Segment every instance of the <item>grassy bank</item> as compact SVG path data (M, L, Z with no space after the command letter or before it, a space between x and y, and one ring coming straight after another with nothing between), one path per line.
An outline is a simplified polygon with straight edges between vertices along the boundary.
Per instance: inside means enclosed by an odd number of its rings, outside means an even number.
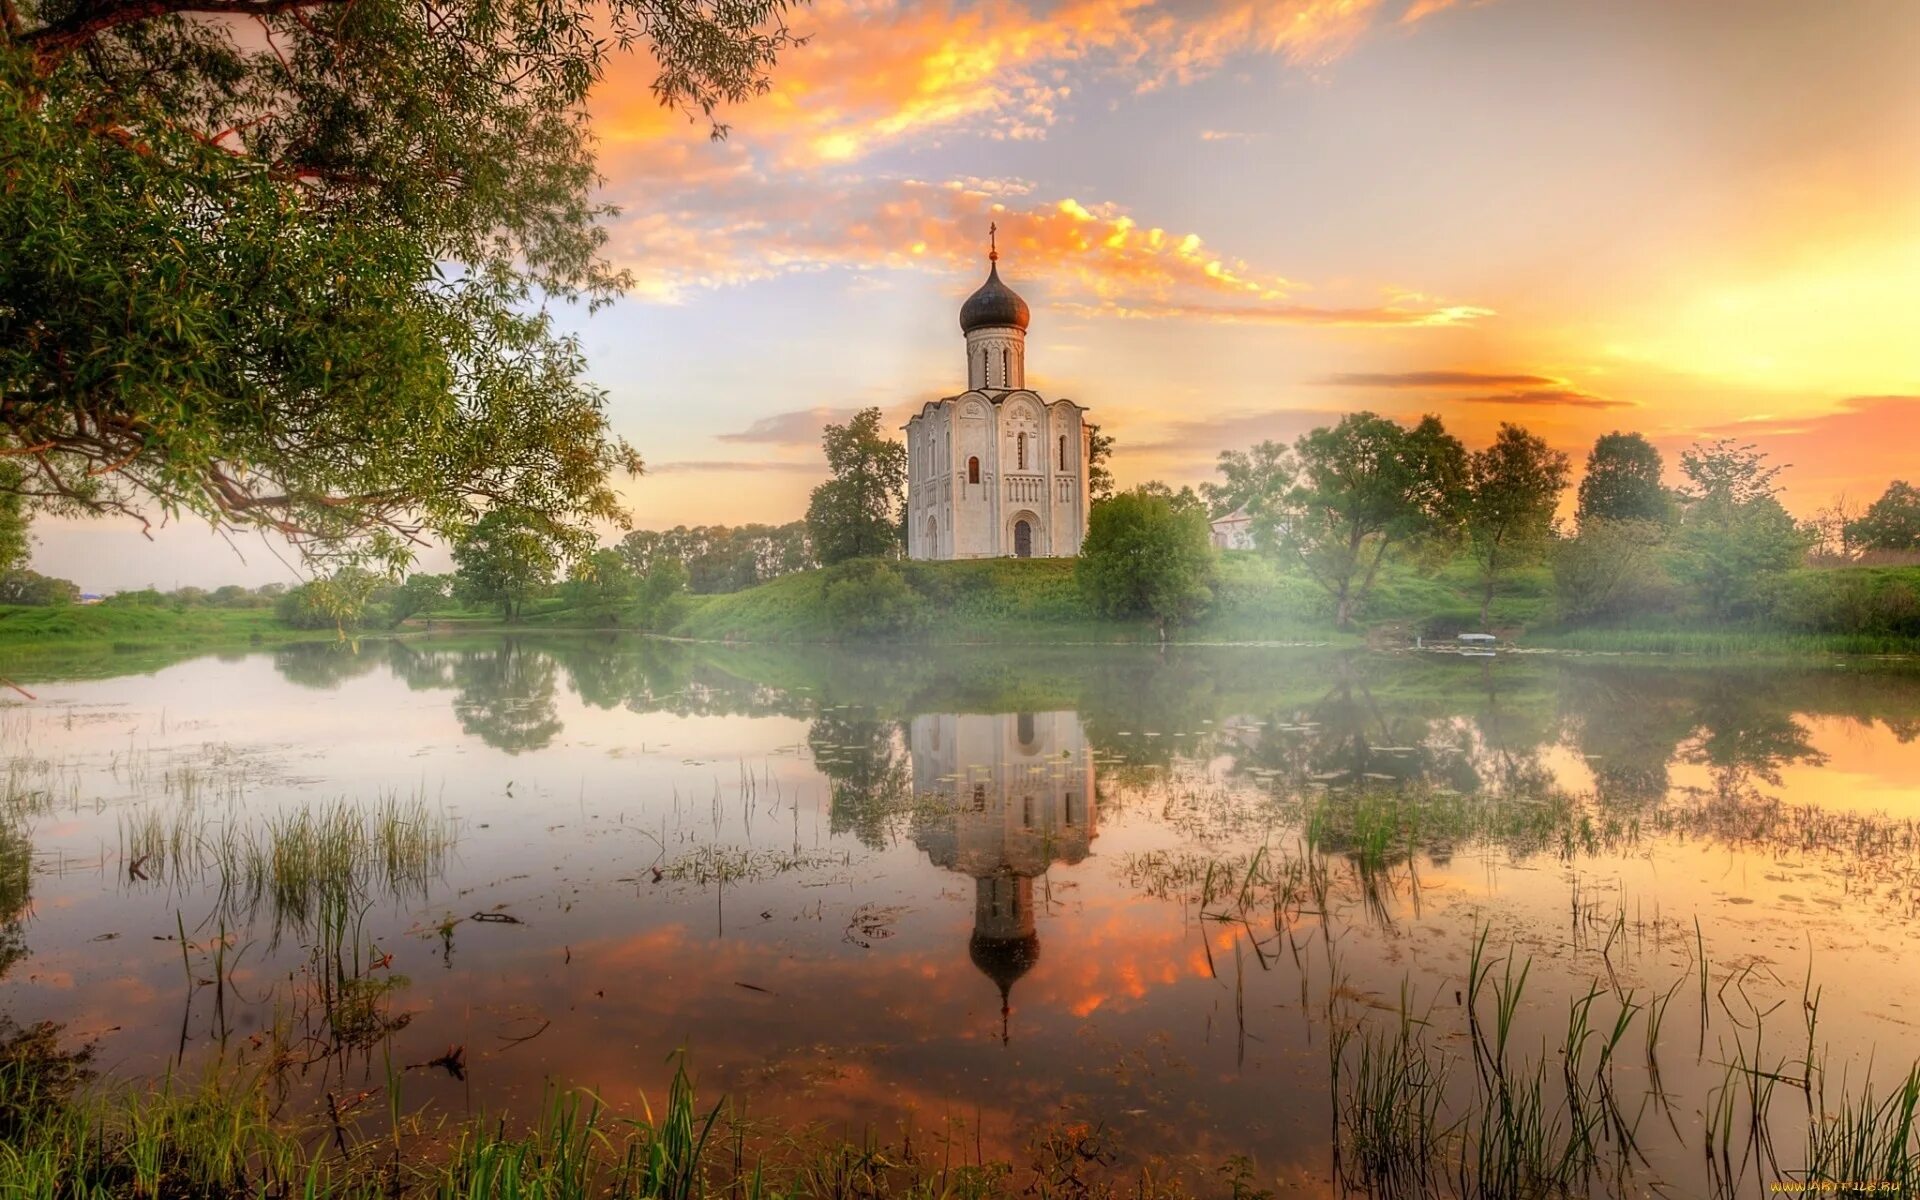
M168 661L180 651L338 638L334 630L295 630L279 622L271 609L176 608L109 605L41 607L0 606L0 675L23 668L31 675L57 663L57 674L80 675L138 669L144 660Z
M860 625L879 602L863 605L860 593L836 598L833 590L849 577L843 568L793 574L738 593L688 598L685 613L667 630L675 635L713 640L831 642L878 636L918 642L1155 642L1159 634L1150 620L1109 618L1096 611L1076 584L1073 559L992 559L956 562L906 562L891 565L911 596L883 598L909 614L895 628L878 632ZM1335 631L1327 596L1307 578L1282 572L1254 555L1230 554L1222 557L1206 616L1178 632L1182 641L1359 641L1360 634ZM1406 571L1384 580L1367 616L1370 621L1422 620L1434 613L1460 613L1464 601L1448 579L1426 579ZM1506 599L1499 615L1512 620L1526 602Z

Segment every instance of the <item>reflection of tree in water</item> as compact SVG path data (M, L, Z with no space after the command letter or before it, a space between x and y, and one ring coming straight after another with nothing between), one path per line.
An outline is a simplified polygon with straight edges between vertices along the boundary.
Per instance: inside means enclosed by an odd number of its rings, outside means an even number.
M558 669L550 655L509 638L495 649L463 653L454 663L453 676L457 693L452 707L464 731L509 754L545 748L563 729L555 708Z
M27 953L24 931L26 913L31 897L32 845L28 832L21 823L10 814L0 813L0 978Z
M1670 768L1681 744L1694 732L1696 703L1670 674L1583 669L1566 673L1560 699L1572 742L1586 759L1595 781L1595 798L1605 809L1635 812L1663 802L1670 790Z
M816 767L828 778L830 787L830 830L835 834L851 833L865 846L876 849L886 846L892 820L906 809L912 796L908 761L900 744L898 723L855 710L822 712L814 718L808 733L808 744Z
M412 691L438 690L455 687L456 666L466 652L436 646L430 643L405 642L397 639L388 642L388 662L393 674Z
M1698 708L1699 735L1685 751L1686 761L1709 767L1717 796L1738 799L1758 796L1758 782L1777 788L1782 784L1781 768L1792 763L1823 764L1826 756L1812 746L1810 733L1786 701L1761 679L1746 675L1729 676L1723 673L1712 675Z
M1439 785L1461 791L1477 790L1483 785L1474 763L1475 730L1468 723L1444 720L1448 711L1382 703L1357 663L1346 663L1323 683L1324 690L1315 699L1262 711L1256 719L1230 724L1223 748L1231 756L1236 774L1271 774L1293 789L1312 784L1346 785L1360 784L1389 789L1417 784Z
M320 690L333 690L348 680L369 674L390 661L382 642L337 641L297 643L276 648L273 653L274 667L284 679L298 686Z

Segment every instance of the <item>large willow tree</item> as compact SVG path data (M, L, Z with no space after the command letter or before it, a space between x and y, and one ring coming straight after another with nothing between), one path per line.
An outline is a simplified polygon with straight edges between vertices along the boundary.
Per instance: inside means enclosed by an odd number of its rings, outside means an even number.
M0 473L0 487L41 508L137 518L200 514L221 528L277 530L312 557L404 561L422 534L455 535L486 510L530 513L563 542L584 543L594 520L620 517L613 478L639 468L638 455L608 432L601 393L583 381L580 347L551 328L544 307L556 300L602 302L624 284L604 258L592 141L583 109L587 92L624 50L650 61L658 100L712 123L720 106L763 90L777 54L794 43L782 22L787 0L0 0L0 456L21 469Z

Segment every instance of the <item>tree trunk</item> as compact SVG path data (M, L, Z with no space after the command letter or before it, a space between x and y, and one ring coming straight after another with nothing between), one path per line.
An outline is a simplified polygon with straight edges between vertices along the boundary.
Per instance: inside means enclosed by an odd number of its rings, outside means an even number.
M1480 607L1479 620L1482 631L1487 630L1491 602L1494 596L1495 588L1494 576L1490 574L1486 577L1482 602Z

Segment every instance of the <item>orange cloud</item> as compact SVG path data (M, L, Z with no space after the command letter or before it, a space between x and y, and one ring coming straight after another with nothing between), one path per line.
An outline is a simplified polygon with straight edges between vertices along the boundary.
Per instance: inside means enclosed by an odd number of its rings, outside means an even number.
M1350 303L1306 303L1297 298L1308 286L1214 248L1198 234L1146 225L1115 204L1033 201L1020 181L835 180L736 183L707 193L702 205L618 223L610 245L616 261L633 271L640 294L670 301L688 289L731 285L793 273L832 268L976 271L981 267L983 235L990 221L999 224L1004 272L1014 280L1044 278L1052 308L1085 315L1177 318L1315 325L1401 326L1454 325L1488 315L1489 310L1396 291Z
M995 138L1043 137L1083 80L1106 79L1144 91L1209 75L1237 56L1274 55L1293 65L1325 64L1344 54L1374 23L1380 0L998 0L903 3L898 0L823 0L795 18L795 29L812 39L781 61L770 92L733 112L741 136L785 167L848 163L887 146L945 131L964 131ZM596 127L611 146L628 146L687 132L679 117L661 113L641 72L613 74L594 101Z

